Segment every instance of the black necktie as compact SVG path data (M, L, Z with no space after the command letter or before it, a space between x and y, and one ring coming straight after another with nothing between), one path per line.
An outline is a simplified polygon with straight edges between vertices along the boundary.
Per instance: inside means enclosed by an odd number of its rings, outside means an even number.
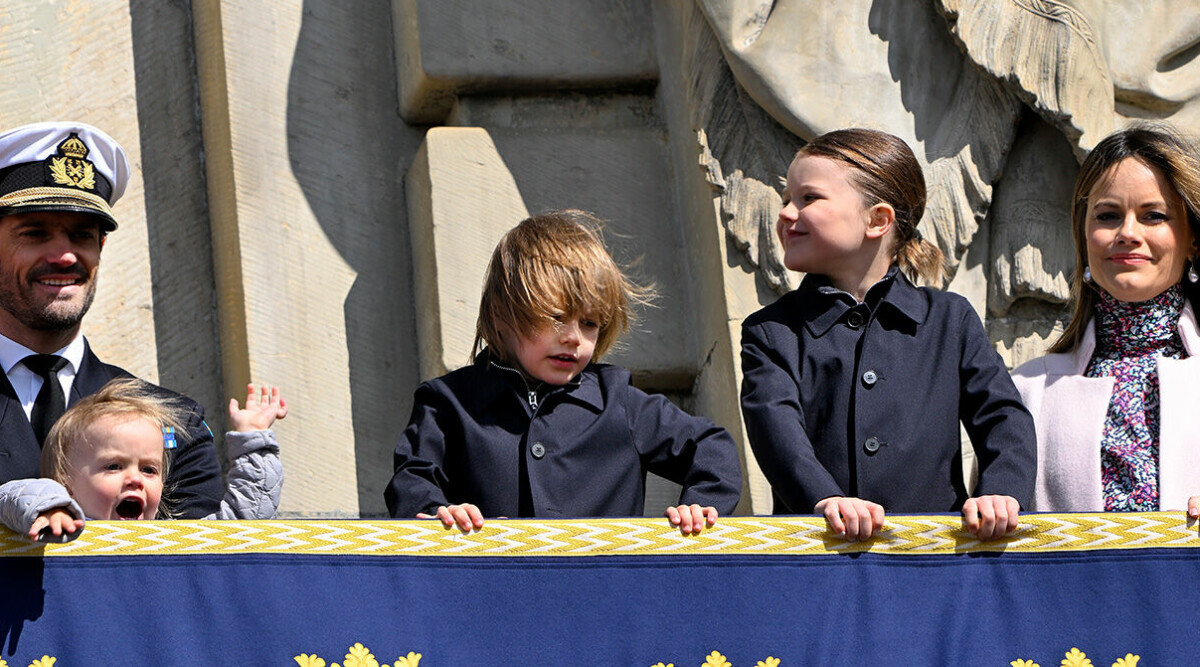
M66 409L65 396L57 373L69 363L65 358L55 355L32 355L23 359L22 363L43 380L41 388L34 401L30 421L39 444L43 444L51 428Z

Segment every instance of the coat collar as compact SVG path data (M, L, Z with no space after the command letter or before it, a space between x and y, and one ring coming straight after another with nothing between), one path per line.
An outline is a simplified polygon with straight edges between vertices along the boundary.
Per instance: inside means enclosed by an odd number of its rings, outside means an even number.
M13 388L5 375L0 377L0 453L0 461L7 461L9 465L24 466L36 474L40 449L32 429ZM68 406L73 405L81 398L94 393L109 380L123 373L120 369L104 364L95 356L86 341L78 372L71 388L71 394L68 398ZM6 479L8 474L0 474L0 479Z
M71 386L70 396L66 398L69 407L82 398L98 391L103 385L116 376L99 360L91 349L85 338L79 337L81 348L76 374ZM21 402L5 373L0 378L0 423L7 421L9 409L20 409Z
M71 395L68 399L68 404L72 405L82 398L95 393L107 382L121 375L129 375L123 371L107 365L100 361L91 349L89 344L84 338L84 349L78 372L71 388Z
M929 307L927 298L914 286L897 266L893 265L885 276L868 290L864 303L855 303L852 296L833 287L826 276L811 274L807 275L794 293L797 309L813 337L821 337L852 311L862 311L864 315L874 314L878 316L896 315L917 325L923 324L928 314Z
M7 374L26 357L38 353L0 333L0 370ZM81 372L82 359L88 352L86 341L82 335L77 335L70 343L52 353L64 358L69 362L71 370L77 375Z
M1177 327L1177 328L1189 357L1194 357L1200 355L1200 333L1195 312L1190 301L1186 300Z
M1046 355L1046 370L1049 374L1060 375L1084 375L1096 348L1095 317L1089 320L1079 344L1074 350L1064 353ZM1194 357L1200 354L1200 327L1198 327L1195 311L1190 301L1186 299L1176 326L1185 349L1189 357Z
M496 401L518 399L523 405L527 405L527 396L531 388L524 375L518 370L504 363L486 348L476 356L473 366L477 372L480 381L461 400L470 409L478 413L488 410ZM540 405L549 400L571 400L589 406L598 412L603 409L604 403L594 363L589 365L566 385L550 388L541 395Z

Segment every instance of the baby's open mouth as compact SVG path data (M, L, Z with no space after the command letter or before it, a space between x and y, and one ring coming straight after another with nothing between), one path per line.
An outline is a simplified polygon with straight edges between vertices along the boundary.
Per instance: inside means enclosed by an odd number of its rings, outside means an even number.
M131 497L120 501L116 507L116 514L120 520L133 520L140 519L142 515L144 506L141 500L135 497Z

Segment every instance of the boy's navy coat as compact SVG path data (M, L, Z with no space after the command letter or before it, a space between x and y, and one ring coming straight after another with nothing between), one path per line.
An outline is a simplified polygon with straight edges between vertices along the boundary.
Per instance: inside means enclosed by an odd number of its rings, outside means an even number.
M889 512L943 512L959 510L968 496L962 474L959 420L967 428L979 463L980 476L974 495L1007 494L1029 508L1034 486L1036 447L1034 425L999 355L994 351L975 311L965 299L956 294L915 287L893 267L887 278L870 289L864 304L831 287L826 277L809 275L797 289L745 319L742 335L742 407L751 447L774 492L776 514L811 513L818 501L831 496L853 496L880 503Z
M433 514L440 505L475 503L486 517L586 517L643 515L646 470L683 485L680 503L715 507L721 515L732 514L740 495L741 475L737 449L729 434L706 419L689 415L661 396L650 395L632 386L630 372L620 367L592 363L571 384L552 388L531 407L526 383L521 373L488 361L486 350L473 364L421 385L417 390L411 419L395 451L395 474L384 494L392 517L410 518L421 512Z
M171 467L165 486L173 501L171 506L177 518L194 519L216 512L224 493L220 464L211 433L204 421L204 409L193 401L163 388L155 387L165 398L178 401L187 417L185 431L177 440L177 447L172 454ZM16 479L40 477L40 462L41 450L29 421L8 378L0 372L0 484ZM67 401L72 406L82 398L94 393L110 380L120 377L132 377L126 370L101 362L85 343L85 351Z

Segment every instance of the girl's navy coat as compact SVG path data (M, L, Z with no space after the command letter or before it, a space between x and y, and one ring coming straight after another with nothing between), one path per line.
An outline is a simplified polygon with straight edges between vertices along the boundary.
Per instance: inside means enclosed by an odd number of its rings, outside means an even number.
M798 289L750 316L742 326L742 407L751 447L774 492L776 514L812 513L816 502L831 496L855 496L879 503L890 512L957 512L968 497L962 473L959 421L965 426L979 462L979 481L974 495L1010 495L1027 508L1032 500L1036 462L1035 426L998 354L993 349L979 319L967 300L955 294L915 287L894 267L885 279L871 288L863 304L829 285L827 277L808 275Z
M732 514L740 496L741 476L737 449L729 434L706 419L689 415L661 396L650 395L632 386L630 372L620 367L591 363L572 383L532 396L521 373L488 361L486 350L473 364L421 385L417 390L411 419L395 452L395 473L384 495L392 517L412 517L421 512L433 514L440 505L475 503L485 516L585 517L642 515L647 470L683 485L680 503L715 507L721 515Z

